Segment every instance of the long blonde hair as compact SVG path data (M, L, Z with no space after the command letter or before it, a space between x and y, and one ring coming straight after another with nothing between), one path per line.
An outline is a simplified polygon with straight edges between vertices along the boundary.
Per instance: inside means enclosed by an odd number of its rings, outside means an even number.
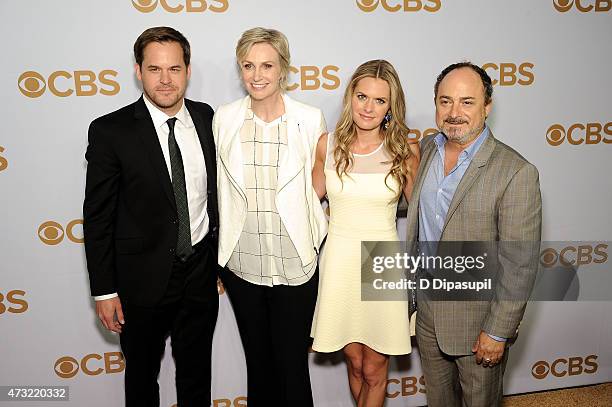
M384 147L392 158L391 163L392 165L385 179L385 185L389 176L397 180L400 186L396 199L400 197L403 189L409 179L413 174L407 163L407 159L412 155L407 137L409 130L405 122L406 107L404 93L397 73L392 65L387 60L371 60L360 65L353 74L344 94L342 111L334 132L334 136L336 144L333 153L337 174L342 180L342 175L347 173L353 165L354 158L350 148L357 136L356 128L352 115L352 100L356 86L361 79L370 77L384 80L388 83L390 90L390 111L391 117L390 121L384 120L381 124L381 129Z

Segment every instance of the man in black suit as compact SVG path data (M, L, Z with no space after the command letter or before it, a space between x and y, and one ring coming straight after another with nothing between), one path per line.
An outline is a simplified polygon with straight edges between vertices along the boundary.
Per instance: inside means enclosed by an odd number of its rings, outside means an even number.
M216 270L218 221L216 183L215 151L211 128L213 110L206 104L185 99L184 94L190 74L190 45L182 34L170 27L154 27L143 32L134 45L136 74L143 87L143 96L134 103L93 121L89 127L88 164L84 211L85 247L92 294L96 301L96 312L106 328L120 334L121 347L126 359L125 382L126 406L159 406L159 388L157 380L166 337L170 334L175 362L178 404L182 407L210 405L211 399L211 357L212 339L218 311L217 276Z

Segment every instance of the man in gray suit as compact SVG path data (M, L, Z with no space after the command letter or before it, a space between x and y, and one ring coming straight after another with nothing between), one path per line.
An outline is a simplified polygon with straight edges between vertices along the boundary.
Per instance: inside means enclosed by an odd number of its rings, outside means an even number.
M468 62L462 62L446 67L438 77L435 88L436 121L440 133L426 137L421 143L421 162L407 213L409 249L417 243L467 241L500 242L495 262L502 272L496 281L491 299L486 301L435 301L426 299L417 291L417 311L416 334L426 383L428 406L500 406L503 393L503 375L508 353L507 346L515 337L526 306L526 299L535 279L541 231L541 199L537 169L511 148L494 138L485 121L492 108L492 81L483 69ZM501 247L504 242L524 242L518 255Z

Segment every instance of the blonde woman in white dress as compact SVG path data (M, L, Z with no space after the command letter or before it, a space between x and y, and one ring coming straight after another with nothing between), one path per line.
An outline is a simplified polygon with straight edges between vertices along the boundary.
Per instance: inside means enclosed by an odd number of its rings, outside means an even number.
M403 301L361 301L361 241L397 241L396 220L397 203L402 194L408 198L411 192L419 158L418 142L408 139L409 130L405 123L405 99L397 73L389 62L382 60L372 60L358 67L345 91L343 109L334 133L323 134L318 142L312 182L320 199L327 195L330 208L330 219L327 242L321 261L319 291L311 334L314 338L313 349L319 352L332 352L343 349L348 367L348 376L351 392L358 406L382 406L384 402L389 359L389 355L400 355L411 353L407 292Z

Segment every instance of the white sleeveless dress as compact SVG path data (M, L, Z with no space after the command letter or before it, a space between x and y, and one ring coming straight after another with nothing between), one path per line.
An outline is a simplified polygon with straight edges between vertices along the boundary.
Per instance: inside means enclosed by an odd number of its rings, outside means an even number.
M366 155L354 154L354 165L341 181L336 172L333 156L334 142L333 132L328 136L327 155L325 165L326 187L330 210L330 218L328 235L320 263L319 292L310 335L314 338L312 349L319 352L334 352L353 342L362 343L382 354L393 355L407 354L411 352L410 329L408 311L408 291L402 301L361 301L361 241L397 241L396 217L397 203L394 198L400 185L391 177L385 179L390 167L389 158L383 146Z

